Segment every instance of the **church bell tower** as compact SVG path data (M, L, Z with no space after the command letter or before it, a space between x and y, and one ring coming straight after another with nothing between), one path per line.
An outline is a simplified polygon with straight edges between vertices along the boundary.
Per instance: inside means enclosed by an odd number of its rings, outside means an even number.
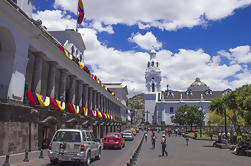
M156 56L156 52L153 48L150 53L150 59L147 64L147 68L145 73L146 85L146 92L149 93L153 93L160 92L160 90L161 84L160 86L161 80L161 72L159 68L159 62L157 60Z

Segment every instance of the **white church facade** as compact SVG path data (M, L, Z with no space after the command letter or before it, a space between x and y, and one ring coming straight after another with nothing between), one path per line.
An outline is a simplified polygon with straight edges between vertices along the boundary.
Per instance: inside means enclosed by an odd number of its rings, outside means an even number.
M161 72L159 68L159 63L156 56L156 52L153 50L151 50L150 55L150 60L147 65L147 68L145 73L146 85L146 90L144 95L145 99L145 121L151 124L161 125L163 122L167 125L177 125L172 122L173 117L174 119L175 112L179 107L185 105L192 106L196 106L204 112L205 112L205 120L204 118L205 125L208 121L208 107L211 101L215 98L221 97L222 95L227 93L231 91L231 89L227 89L223 91L214 91L210 89L207 85L200 80L200 78L196 78L194 82L184 91L178 91L167 88L164 92L160 90L161 86Z

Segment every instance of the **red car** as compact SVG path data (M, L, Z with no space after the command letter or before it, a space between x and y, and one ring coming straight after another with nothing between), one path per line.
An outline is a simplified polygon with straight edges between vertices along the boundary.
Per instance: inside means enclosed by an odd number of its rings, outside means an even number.
M117 132L111 132L110 134L109 132L105 138L104 136L103 147L105 149L109 147L113 147L121 149L125 146L125 142L123 138L122 137L121 133Z

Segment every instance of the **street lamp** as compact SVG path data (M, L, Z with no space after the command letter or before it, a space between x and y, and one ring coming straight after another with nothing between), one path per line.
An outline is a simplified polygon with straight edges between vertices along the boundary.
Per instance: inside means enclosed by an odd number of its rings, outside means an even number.
M187 115L187 111L184 112L185 118L187 118L186 115ZM187 124L185 124L186 128L186 133L187 131Z
M224 110L224 114L225 128L225 135L226 139L228 139L227 132L227 120L226 113L226 109Z
M200 139L202 136L202 121L200 121ZM201 111L202 111L202 107L199 107L198 110Z

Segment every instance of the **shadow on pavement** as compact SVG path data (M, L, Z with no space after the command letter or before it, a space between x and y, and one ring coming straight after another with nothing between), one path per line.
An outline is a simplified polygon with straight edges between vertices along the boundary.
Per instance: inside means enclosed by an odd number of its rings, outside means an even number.
M204 145L201 147L215 147L212 145Z

